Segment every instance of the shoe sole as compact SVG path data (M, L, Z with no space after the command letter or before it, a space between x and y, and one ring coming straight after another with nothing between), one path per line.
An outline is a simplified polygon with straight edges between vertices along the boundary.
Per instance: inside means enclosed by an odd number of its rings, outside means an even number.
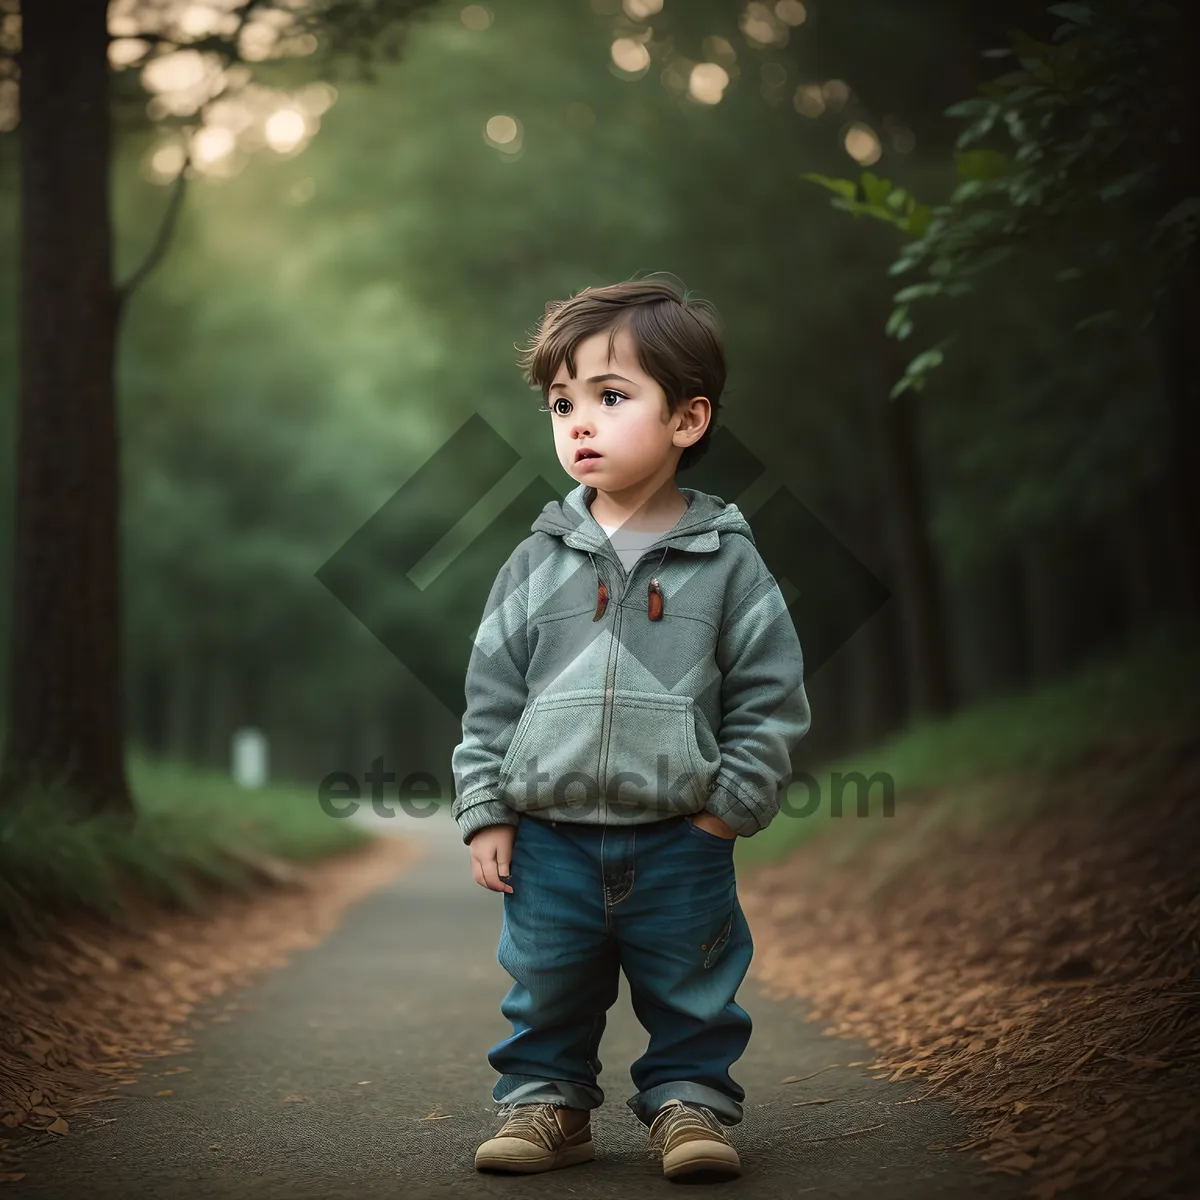
M670 1164L664 1163L663 1173L666 1178L672 1180L686 1178L691 1181L700 1182L714 1182L734 1178L740 1175L740 1165L723 1158L695 1156Z
M551 1159L532 1159L506 1158L503 1153L482 1153L482 1149L476 1154L475 1165L477 1170L511 1173L539 1173L595 1160L594 1142L589 1141L575 1146L566 1147L559 1151Z

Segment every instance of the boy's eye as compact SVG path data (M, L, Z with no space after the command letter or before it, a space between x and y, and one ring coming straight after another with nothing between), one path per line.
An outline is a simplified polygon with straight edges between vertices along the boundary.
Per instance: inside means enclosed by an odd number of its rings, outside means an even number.
M560 396L551 401L548 406L548 410L558 415L566 415L570 410L571 401L566 396ZM607 396L615 396L618 402L627 398L621 393L612 389L606 389L601 393L602 403ZM566 405L566 408L560 408L560 405ZM605 405L609 407L614 407L617 405Z

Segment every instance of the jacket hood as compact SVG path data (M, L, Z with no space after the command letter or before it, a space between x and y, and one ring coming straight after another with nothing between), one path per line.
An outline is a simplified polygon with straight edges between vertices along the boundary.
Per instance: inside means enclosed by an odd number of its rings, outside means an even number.
M751 528L736 504L726 502L718 496L682 486L679 490L690 505L676 525L653 545L692 551L715 551L722 535L740 535L755 543ZM530 527L533 532L543 531L562 538L565 544L581 550L609 552L609 538L592 515L589 506L597 491L589 485L579 484L567 494L563 501L548 502Z

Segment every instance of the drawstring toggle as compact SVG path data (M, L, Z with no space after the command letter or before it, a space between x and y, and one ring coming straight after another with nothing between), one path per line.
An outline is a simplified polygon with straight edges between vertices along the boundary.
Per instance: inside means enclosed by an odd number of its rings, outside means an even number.
M662 619L664 606L662 589L659 581L656 577L651 579L648 589L648 613L650 621L658 621Z
M593 619L594 622L600 620L604 613L608 602L608 590L603 580L598 578L597 581L597 601L595 613Z

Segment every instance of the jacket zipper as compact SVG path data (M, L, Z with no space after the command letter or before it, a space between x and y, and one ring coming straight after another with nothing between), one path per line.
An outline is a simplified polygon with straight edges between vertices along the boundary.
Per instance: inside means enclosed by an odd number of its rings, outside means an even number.
M619 637L623 601L629 590L635 573L649 553L649 547L639 558L626 575L624 585L617 599L606 681L602 719L600 761L598 788L603 789L607 781L607 763L614 703L616 665L619 654ZM602 789L599 799L605 807L603 816L607 816L607 799Z

